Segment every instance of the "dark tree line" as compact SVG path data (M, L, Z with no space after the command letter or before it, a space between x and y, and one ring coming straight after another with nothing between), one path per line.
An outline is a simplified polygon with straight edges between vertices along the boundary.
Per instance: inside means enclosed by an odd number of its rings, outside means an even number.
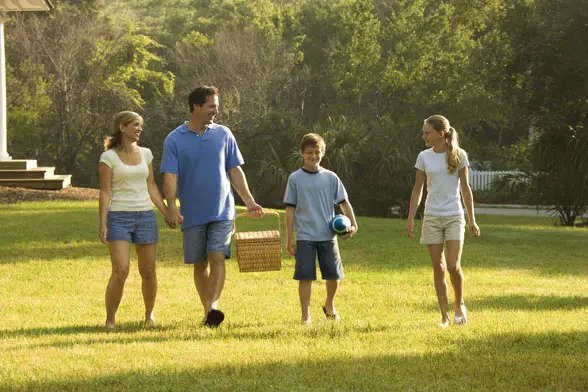
M233 129L246 160L245 168L257 198L267 205L280 206L287 175L301 164L296 149L302 134L311 131L322 133L328 144L324 164L341 175L360 214L384 215L390 206L406 206L414 176L413 161L423 145L419 135L423 119L434 113L445 114L460 133L462 144L479 168L522 169L534 175L535 186L526 189L534 202L561 205L560 214L567 225L586 209L588 189L585 122L588 105L588 3L584 0L457 0L450 2L438 0L195 0L55 1L56 8L49 13L12 15L7 27L9 150L14 157L37 158L40 162L74 174L74 185L97 187L97 160L113 114L122 109L136 110L145 116L146 125L142 143L152 149L158 166L164 136L188 116L186 96L198 84L213 84L221 89L221 114L218 120Z

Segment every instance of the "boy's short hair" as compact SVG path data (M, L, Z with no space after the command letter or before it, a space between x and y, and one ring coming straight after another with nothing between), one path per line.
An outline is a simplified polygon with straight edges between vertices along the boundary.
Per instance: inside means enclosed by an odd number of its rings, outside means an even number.
M313 133L308 133L303 136L300 146L300 151L303 153L306 147L319 147L324 154L326 150L326 144L323 138L319 134Z

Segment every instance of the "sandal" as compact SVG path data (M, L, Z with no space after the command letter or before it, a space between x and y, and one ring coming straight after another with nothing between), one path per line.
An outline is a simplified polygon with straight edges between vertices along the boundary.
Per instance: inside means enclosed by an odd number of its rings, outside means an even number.
M325 306L323 306L322 309L327 319L337 321L341 321L341 318L339 314L338 313L328 314Z

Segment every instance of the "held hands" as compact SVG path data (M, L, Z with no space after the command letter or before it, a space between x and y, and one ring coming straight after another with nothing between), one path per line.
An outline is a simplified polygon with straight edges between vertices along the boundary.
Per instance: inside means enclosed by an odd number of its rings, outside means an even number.
M171 228L176 228L180 226L183 222L185 218L181 215L177 209L168 209L168 210L165 216L165 221L167 225Z

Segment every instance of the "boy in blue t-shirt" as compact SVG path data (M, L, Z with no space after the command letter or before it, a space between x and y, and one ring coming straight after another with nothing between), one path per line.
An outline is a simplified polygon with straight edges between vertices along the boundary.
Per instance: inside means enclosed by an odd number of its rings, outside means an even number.
M317 254L322 277L326 282L327 297L323 309L327 319L340 321L341 319L334 306L334 298L339 286L339 282L344 276L336 235L330 230L329 223L335 215L334 206L339 205L342 212L351 220L351 225L343 239L351 238L357 232L358 228L354 213L343 184L335 173L320 166L326 147L324 140L319 134L311 133L304 135L300 147L300 153L304 160L304 166L289 176L284 199L286 210L287 249L289 254L296 257L294 279L299 281L299 293L302 315L301 324L310 324L310 302L312 281L316 279L316 262ZM296 230L296 245L293 241L294 225Z

